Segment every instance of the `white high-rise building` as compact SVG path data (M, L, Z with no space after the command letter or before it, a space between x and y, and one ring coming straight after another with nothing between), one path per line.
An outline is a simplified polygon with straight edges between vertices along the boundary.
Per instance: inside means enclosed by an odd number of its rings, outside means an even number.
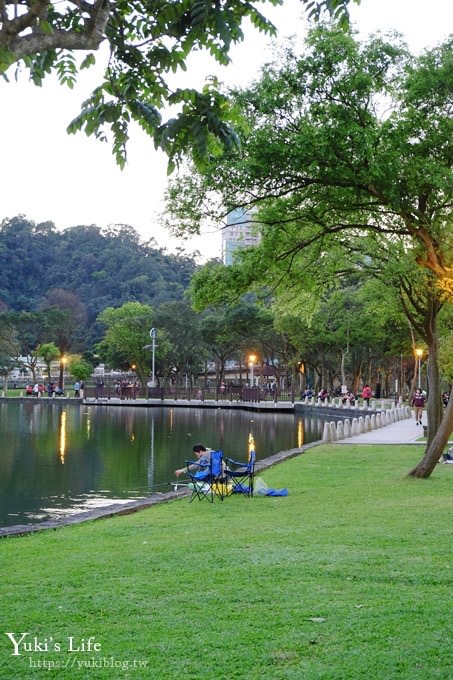
M255 234L256 224L253 219L255 212L254 210L247 210L238 208L231 211L227 216L227 225L222 232L222 260L225 265L229 265L233 263L234 252L239 248L244 248L256 245L259 241L259 235Z

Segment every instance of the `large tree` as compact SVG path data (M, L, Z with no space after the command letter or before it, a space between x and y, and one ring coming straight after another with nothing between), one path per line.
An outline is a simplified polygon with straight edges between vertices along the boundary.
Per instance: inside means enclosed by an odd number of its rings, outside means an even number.
M99 315L98 320L106 329L103 345L106 352L110 346L113 351L118 352L123 356L129 369L133 364L142 386L146 386L151 364L151 355L147 345L149 346L149 333L153 323L153 311L151 307L137 302L129 302L117 308L107 308Z
M42 308L45 312L47 334L49 340L53 341L59 350L60 358L59 385L62 389L64 382L64 370L68 352L72 349L78 349L84 346L84 340L86 316L85 307L76 294L60 288L56 288L49 291L42 303Z
M194 160L200 167L219 144L230 146L238 141L232 128L228 103L215 83L208 84L201 92L189 87L175 88L168 74L186 70L190 52L205 50L220 63L227 64L230 47L244 38L242 23L248 18L258 30L274 33L274 27L257 8L262 4L279 5L282 0L232 0L217 2L206 0L153 0L147 3L140 0L71 0L63 3L52 0L0 0L0 73L6 73L13 64L27 68L34 83L40 86L48 73L55 71L61 83L73 86L80 69L88 68L95 63L95 53L104 42L108 47L108 60L103 79L83 105L82 112L68 127L71 132L82 129L104 140L108 128L113 138L113 148L118 164L124 166L129 126L134 119L154 140L154 144L169 154L169 170L182 154L192 150ZM300 0L314 18L326 10L346 24L349 0ZM169 105L176 115L163 120L161 114ZM75 56L80 51L84 58L79 61Z
M262 205L257 221L261 222L261 246L243 252L241 265L227 272L211 268L202 286L220 291L222 279L235 277L234 289L246 289L264 278L268 284L289 289L299 286L307 266L325 267L326 277L335 276L339 261L342 266L345 251L352 252L351 243L359 246L363 264L376 255L376 244L392 245L412 260L414 273L422 269L430 296L430 365L437 365L436 315L452 287L453 259L453 237L451 225L453 140L452 119L453 67L451 40L416 59L395 36L390 40L376 37L361 45L352 35L321 26L310 33L302 57L289 46L275 63L264 68L260 81L236 96L236 103L245 112L242 152L232 153L216 163L204 177L186 176L178 188L178 224L181 229L191 229L190 218L212 213L214 190L225 213L233 207ZM415 476L430 476L453 427L453 402L421 462L411 473ZM372 251L366 255L367 233ZM186 196L191 198L192 206L181 201Z
M4 379L4 388L7 389L7 384L9 372L19 363L13 358L18 356L20 345L16 329L12 322L6 317L1 319L0 328L0 374Z
M162 356L164 363L164 376L180 378L183 374L187 376L191 385L201 371L206 358L206 354L202 336L199 325L200 320L187 301L165 303L156 308L153 320L159 335L164 331L166 351ZM159 344L163 344L159 338Z
M52 380L51 364L58 359L60 355L60 351L56 345L52 342L48 342L46 343L42 343L39 347L39 354L42 358L46 366L47 370L48 382L51 382Z

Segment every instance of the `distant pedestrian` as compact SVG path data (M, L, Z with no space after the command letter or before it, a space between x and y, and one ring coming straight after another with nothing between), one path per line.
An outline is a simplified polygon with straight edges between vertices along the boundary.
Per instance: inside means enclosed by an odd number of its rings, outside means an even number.
M101 398L103 397L104 387L104 382L100 379L98 379L96 383L95 390L95 396L97 400L97 398Z
M412 405L415 410L415 418L417 426L422 424L422 417L425 404L425 398L420 388L417 388L414 395L412 399Z
M327 400L328 402L328 395L329 397L327 390L324 388L323 388L319 391L318 396L319 400L323 403Z
M367 383L363 388L362 393L362 397L367 406L368 408L369 406L369 402L372 395L372 392L370 387Z

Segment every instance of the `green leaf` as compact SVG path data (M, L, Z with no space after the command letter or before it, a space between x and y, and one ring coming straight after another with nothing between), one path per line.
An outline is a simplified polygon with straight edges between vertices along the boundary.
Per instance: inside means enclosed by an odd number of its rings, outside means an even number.
M42 19L40 19L39 22L39 27L42 32L48 35L52 35L54 33L54 29L49 22Z
M95 55L91 53L88 53L82 62L80 66L80 70L85 69L95 64L96 60Z
M0 73L2 73L8 69L15 60L14 53L4 47L0 47Z

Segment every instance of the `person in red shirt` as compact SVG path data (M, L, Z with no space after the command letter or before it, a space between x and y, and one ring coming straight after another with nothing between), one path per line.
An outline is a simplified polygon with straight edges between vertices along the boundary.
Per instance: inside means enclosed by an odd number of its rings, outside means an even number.
M372 395L372 392L370 387L367 383L363 388L362 393L362 397L365 403L369 406L369 401Z
M420 388L417 388L412 399L412 405L415 410L415 418L417 426L422 424L422 416L425 403L425 399L423 394Z

